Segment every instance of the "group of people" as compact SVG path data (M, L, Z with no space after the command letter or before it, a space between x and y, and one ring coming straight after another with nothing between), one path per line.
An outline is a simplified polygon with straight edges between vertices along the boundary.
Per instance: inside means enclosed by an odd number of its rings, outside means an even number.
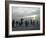
M23 22L24 19L21 18L21 22L18 21L14 22L16 21L12 20L12 26L13 28L15 24L21 26L22 26L24 23L26 27L27 25L28 27L29 23L28 21L25 21ZM35 20L32 21L31 19L30 21L30 25L34 25L39 23L38 20L35 24Z

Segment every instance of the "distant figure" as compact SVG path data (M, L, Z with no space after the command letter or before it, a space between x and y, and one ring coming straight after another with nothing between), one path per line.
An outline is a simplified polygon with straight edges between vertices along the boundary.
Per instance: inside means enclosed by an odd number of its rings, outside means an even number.
M16 25L18 25L18 21L16 21Z
M12 20L12 27L14 27L15 22L16 21Z
M23 24L23 20L25 19L21 18L21 24Z
M19 26L22 26L21 22L19 22Z
M33 26L35 24L35 20L33 20Z
M30 24L32 24L32 20L30 20Z
M29 23L27 22L29 21L25 21L25 26L27 27Z
M37 23L38 25L38 20Z
M21 18L21 22L19 22L19 26L22 26L23 22L23 20L25 19Z

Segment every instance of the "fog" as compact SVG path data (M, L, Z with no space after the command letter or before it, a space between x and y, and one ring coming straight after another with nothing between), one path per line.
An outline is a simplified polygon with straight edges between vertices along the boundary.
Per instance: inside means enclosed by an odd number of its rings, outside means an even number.
M14 21L13 22L13 26L12 24L13 28L12 30L14 31L25 30L39 30L40 28L40 8L38 7L18 7L14 6L16 7L12 7L12 18ZM21 18L25 20L21 21ZM31 22L32 19L33 22ZM35 21L34 22L34 20L35 20ZM28 22L25 22L26 21ZM15 29L15 27L16 27L16 28Z
M40 8L38 7L14 7L13 5L12 10L12 19L16 20L14 21L21 19L22 18L27 19L31 19L31 17L35 18L35 20L40 20Z

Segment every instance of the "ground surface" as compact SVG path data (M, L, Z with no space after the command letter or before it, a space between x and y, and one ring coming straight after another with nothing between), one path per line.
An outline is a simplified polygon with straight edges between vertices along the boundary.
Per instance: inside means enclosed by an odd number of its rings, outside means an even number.
M12 28L12 31L19 31L30 30L40 30L40 24L36 24L34 25L30 25L26 26L24 25L20 26L18 25Z

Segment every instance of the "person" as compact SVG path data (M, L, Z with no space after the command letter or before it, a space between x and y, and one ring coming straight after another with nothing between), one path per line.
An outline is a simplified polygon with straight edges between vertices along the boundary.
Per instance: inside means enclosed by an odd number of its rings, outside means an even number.
M33 26L35 24L35 20L33 20Z
M12 27L14 27L15 22L16 21L12 20Z
M23 24L23 20L25 19L21 18L21 24Z
M25 19L21 18L21 21L19 23L20 27L23 23L23 20Z
M29 23L27 22L29 21L25 21L25 26L27 27Z
M19 26L21 26L22 25L19 21Z
M32 20L30 20L30 24L32 24Z
M37 23L38 25L38 21L37 19Z
M18 21L16 21L16 25L18 25Z

